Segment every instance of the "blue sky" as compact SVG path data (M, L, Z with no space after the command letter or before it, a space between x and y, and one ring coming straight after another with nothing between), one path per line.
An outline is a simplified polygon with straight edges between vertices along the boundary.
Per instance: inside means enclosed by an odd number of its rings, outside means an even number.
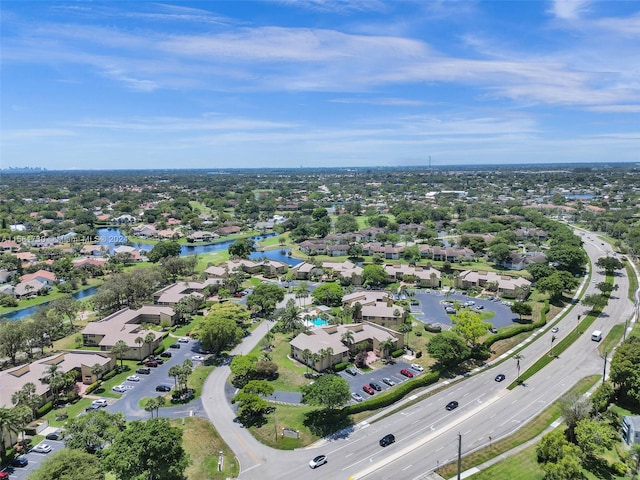
M96 1L67 2L2 0L1 8L1 114L0 163L3 168L32 166L60 169L305 167L427 165L461 165L579 162L640 162L640 1L481 1L323 0L162 2Z

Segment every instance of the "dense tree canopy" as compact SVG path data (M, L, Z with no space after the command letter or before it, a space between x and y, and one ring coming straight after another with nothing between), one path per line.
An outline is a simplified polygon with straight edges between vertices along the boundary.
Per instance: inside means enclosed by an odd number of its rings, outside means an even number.
M457 365L470 356L471 350L467 345L464 338L457 334L451 331L443 331L430 339L427 345L427 349L430 356L439 360L442 365L446 367Z
M194 330L194 334L200 341L204 349L210 351L215 355L219 355L224 349L233 347L239 343L243 336L243 332L234 318L229 318L225 316L223 311L212 309L198 326Z
M329 410L337 408L347 403L350 399L350 387L348 382L342 377L335 375L323 375L312 383L302 387L302 403L313 405L321 406Z
M75 449L69 448L64 448L48 455L35 471L29 475L28 480L105 480L105 475L100 460L98 456Z
M330 306L340 306L344 292L343 288L337 283L332 282L330 283L326 283L317 287L311 294L315 304Z
M171 426L168 419L161 418L145 421L135 421L129 422L124 430L120 431L106 451L103 458L103 464L106 470L114 473L119 480L183 480L185 470L189 463L189 458L182 445L182 432L180 428Z
M269 317L275 309L277 304L283 300L285 295L285 290L281 287L277 285L269 283L259 283L247 297L247 306L260 314Z
M88 453L93 454L103 449L114 439L117 434L125 428L125 419L123 413L117 413L111 414L102 409L101 410L88 412L87 414L70 419L67 424L66 433L65 446L69 448L80 450Z
M152 249L147 255L147 256L151 262L156 263L164 258L169 257L178 257L181 252L181 247L179 243L174 241L161 241L154 245Z
M231 257L241 258L246 259L255 251L255 245L253 240L249 238L245 238L237 240L229 246L228 250Z

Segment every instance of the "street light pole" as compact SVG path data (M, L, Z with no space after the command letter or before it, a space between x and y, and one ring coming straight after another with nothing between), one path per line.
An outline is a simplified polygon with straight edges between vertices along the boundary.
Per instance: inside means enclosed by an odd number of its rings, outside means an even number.
M604 383L606 379L606 373L607 359L608 353L606 350L604 353L604 360L603 373L603 377L602 382L604 385Z
M273 409L273 414L274 428L275 440L277 443L278 437L277 431L276 416L276 406L274 406ZM277 397L275 395L274 398L274 402L277 401Z

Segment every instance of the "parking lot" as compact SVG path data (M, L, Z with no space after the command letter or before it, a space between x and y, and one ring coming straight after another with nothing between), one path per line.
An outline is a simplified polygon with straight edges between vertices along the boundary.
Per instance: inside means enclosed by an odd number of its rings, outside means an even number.
M64 448L64 442L60 440L43 440L40 444L48 444L51 448L51 453L38 453L30 451L22 456L27 459L28 463L27 465L22 467L14 466L10 466L3 470L7 472L9 475L10 480L26 480L31 472L39 468L41 463L52 453L61 449ZM33 445L34 448L37 445Z
M424 373L411 368L411 364L404 361L394 361L394 364L389 364L371 371L364 371L357 369L357 375L352 375L343 370L338 374L349 382L351 392L359 393L365 401L369 398L372 398L388 389L393 387L386 384L382 378L388 378L397 385L411 379L399 373L403 369L409 370L415 377ZM363 386L367 385L372 382L378 384L381 388L380 392L375 391L373 395L367 393L363 390Z
M442 303L459 301L463 304L470 301L474 302L474 307L480 307L480 311L490 312L494 312L494 317L487 321L493 324L497 328L510 325L519 317L511 311L509 305L504 303L499 299L493 301L485 298L476 298L467 296L461 293L454 293L449 295L445 295L440 291L420 290L415 293L413 298L419 301L419 305L412 305L411 310L412 315L418 320L424 323L437 323L448 326L453 325Z

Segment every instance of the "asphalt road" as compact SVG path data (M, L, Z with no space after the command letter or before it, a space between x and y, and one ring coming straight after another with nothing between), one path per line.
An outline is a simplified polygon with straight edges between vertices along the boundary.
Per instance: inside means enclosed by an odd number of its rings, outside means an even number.
M324 439L309 448L292 451L280 451L262 445L234 421L233 411L224 400L224 383L229 372L227 366L216 369L204 385L203 404L206 412L224 439L236 454L241 467L240 479L280 478L284 472L293 477L301 476L323 479L369 478L374 479L398 478L415 479L423 478L439 465L454 459L457 453L458 434L462 435L463 454L487 444L513 432L533 418L584 376L602 373L604 362L597 350L597 343L590 340L590 332L585 332L577 342L522 386L510 391L505 388L517 376L516 361L507 357L499 359L494 367L482 369L469 378L461 379L449 388L392 415L388 415L396 406L329 439ZM521 371L525 370L550 349L552 335L557 341L577 327L579 314L583 319L587 309L577 304L569 310L564 319L535 333L523 343ZM628 318L634 310L634 305L626 297L629 282L624 271L616 277L619 297L613 298L603 313L594 323L590 330L601 330L605 336L612 326ZM585 248L593 262L611 250L592 234L592 242L585 238ZM266 323L242 344L235 353L248 352L266 331ZM315 470L309 470L308 461L318 454L328 454L329 462ZM603 272L593 271L592 281L584 285L587 293L596 293L596 283L604 280ZM394 433L397 442L385 448L379 447L378 440L387 433ZM450 400L457 400L461 405L450 413L443 408ZM504 373L508 378L499 384L494 379L497 373ZM559 332L551 333L551 326L558 326ZM407 400L419 398L413 394Z

